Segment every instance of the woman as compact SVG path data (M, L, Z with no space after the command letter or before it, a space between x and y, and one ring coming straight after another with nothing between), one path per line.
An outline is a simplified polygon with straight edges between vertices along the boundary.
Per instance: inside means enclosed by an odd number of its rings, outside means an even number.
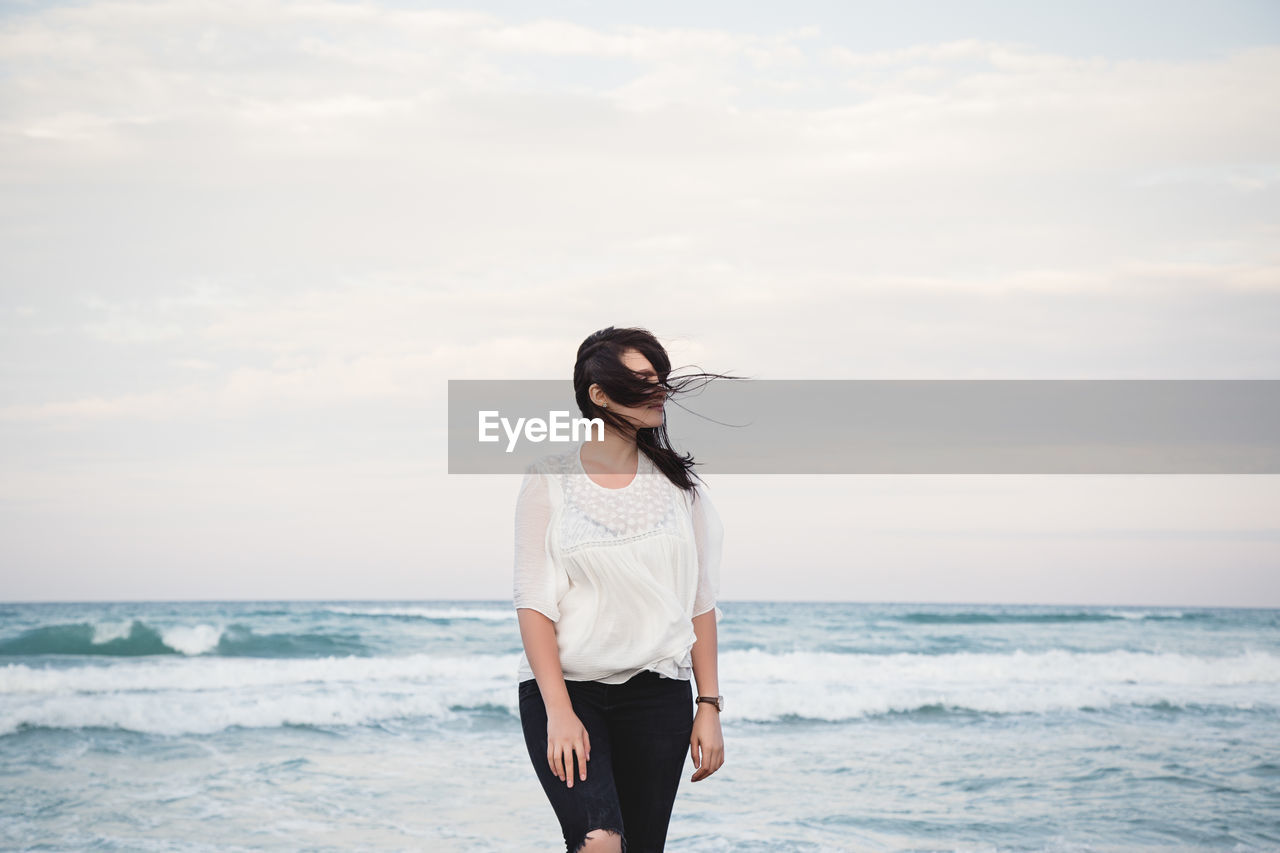
M528 754L560 823L567 851L662 852L687 747L695 767L694 783L718 771L724 760L717 667L718 574L723 527L702 486L694 482L692 458L671 450L664 426L664 402L694 380L714 374L696 374L671 383L668 355L652 334L642 329L608 327L589 336L579 348L574 373L575 398L583 417L604 420L604 440L583 441L564 453L547 455L526 469L516 508L514 597L524 649L519 668L519 708ZM696 678L698 697L695 704L690 678Z

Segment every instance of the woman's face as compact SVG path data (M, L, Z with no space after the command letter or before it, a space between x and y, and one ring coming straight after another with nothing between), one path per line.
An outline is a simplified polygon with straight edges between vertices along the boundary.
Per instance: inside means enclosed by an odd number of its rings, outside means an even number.
M657 389L654 396L647 405L631 407L623 406L605 397L608 408L635 424L636 428L654 428L662 426L664 419L665 390ZM657 385L659 378L649 360L636 349L628 349L622 353L620 359L623 365L644 379Z

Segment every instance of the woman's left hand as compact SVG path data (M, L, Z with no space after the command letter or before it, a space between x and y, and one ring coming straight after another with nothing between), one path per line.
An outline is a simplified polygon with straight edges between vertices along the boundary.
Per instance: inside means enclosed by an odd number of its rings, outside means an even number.
M697 782L716 772L724 764L724 744L718 710L701 702L695 715L691 737L691 755L696 771L691 778L691 782Z

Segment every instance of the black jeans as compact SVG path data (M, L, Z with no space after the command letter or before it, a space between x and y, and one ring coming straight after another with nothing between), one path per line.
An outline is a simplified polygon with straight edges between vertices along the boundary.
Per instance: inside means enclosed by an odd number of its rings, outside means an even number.
M540 782L558 818L568 853L576 853L590 830L605 829L621 834L623 853L660 853L664 848L671 813L689 749L694 713L691 681L667 678L646 669L623 684L565 680L573 708L589 735L591 747L585 782L572 754L569 758L569 770L574 773L572 789L551 771L547 758L547 712L536 680L528 679L519 683L519 708L527 750Z

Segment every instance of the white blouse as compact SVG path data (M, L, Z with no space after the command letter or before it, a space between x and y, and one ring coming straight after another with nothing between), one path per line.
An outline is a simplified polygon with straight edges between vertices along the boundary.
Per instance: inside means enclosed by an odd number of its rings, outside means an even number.
M701 483L693 494L676 487L640 450L637 474L626 487L611 490L592 481L582 465L580 441L567 452L545 456L526 468L515 512L514 606L538 610L554 622L564 679L619 684L646 669L686 681L692 677L691 649L697 640L691 618L714 609L717 625L724 614L717 605L723 526ZM534 678L525 653L521 652L517 681Z

